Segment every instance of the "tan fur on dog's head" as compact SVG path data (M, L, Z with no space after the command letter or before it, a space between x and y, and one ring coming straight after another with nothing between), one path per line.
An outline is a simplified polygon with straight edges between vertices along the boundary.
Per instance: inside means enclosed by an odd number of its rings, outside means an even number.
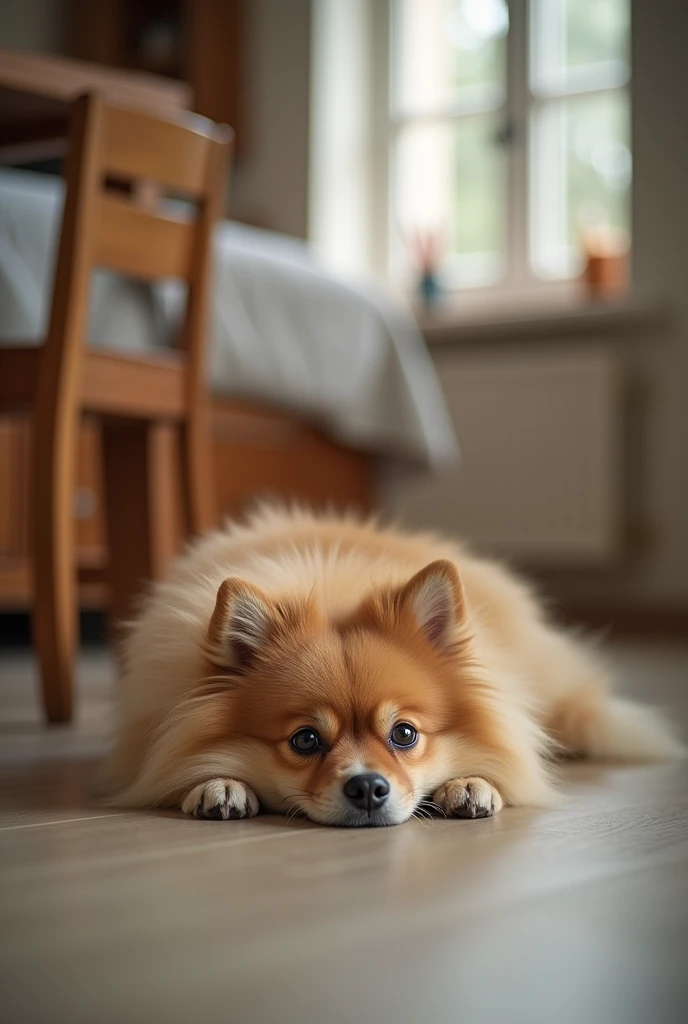
M316 821L334 824L393 824L407 819L423 796L447 776L442 740L456 718L453 668L462 655L454 637L462 617L462 593L456 569L450 562L437 562L418 574L405 586L375 593L347 620L330 625L312 602L277 603L240 580L228 580L221 586L208 637L217 663L234 670L232 730L253 748L253 769L248 778L263 803L279 811L297 808ZM380 810L355 808L343 792L349 779L372 773L387 781L389 793ZM415 729L419 738L408 749L395 746L391 737L395 727L403 723ZM321 741L312 753L298 753L290 740L301 730L309 730Z
M444 781L458 775L482 774L510 790L504 775L520 754L512 738L513 717L501 715L498 699L474 663L462 587L454 564L441 559L415 574L405 585L379 588L367 596L354 612L339 621L328 621L313 598L276 600L241 578L229 578L222 583L207 634L206 652L213 674L169 716L158 736L140 782L149 795L160 778L159 802L168 801L200 779L218 775L241 779L257 793L263 808L281 813L300 812L319 823L345 825L389 825L403 822ZM360 776L375 777L385 799L380 802L356 790ZM305 735L312 749L296 750ZM405 747L394 740L414 740ZM529 769L518 763L519 776ZM526 742L530 757L532 736Z

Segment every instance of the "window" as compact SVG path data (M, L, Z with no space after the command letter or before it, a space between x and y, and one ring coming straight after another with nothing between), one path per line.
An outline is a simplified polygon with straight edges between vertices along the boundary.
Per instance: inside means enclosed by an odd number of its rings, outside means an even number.
M396 277L409 275L415 245L421 238L441 252L444 282L449 288L494 287L521 291L544 281L575 277L582 268L582 239L595 233L619 244L628 235L631 168L629 132L629 0L432 0L391 0L390 37L389 268Z

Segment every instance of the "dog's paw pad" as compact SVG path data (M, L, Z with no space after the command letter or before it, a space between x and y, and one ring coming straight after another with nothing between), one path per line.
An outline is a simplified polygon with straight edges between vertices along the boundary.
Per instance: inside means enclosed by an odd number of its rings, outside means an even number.
M185 813L201 819L222 820L231 820L251 817L257 814L259 809L258 799L249 787L239 781L228 779L215 779L195 787L183 801L181 809Z
M475 777L469 777L450 780L438 789L433 798L433 802L440 806L447 817L464 818L472 819L490 817L503 808L503 801L498 791L485 780Z

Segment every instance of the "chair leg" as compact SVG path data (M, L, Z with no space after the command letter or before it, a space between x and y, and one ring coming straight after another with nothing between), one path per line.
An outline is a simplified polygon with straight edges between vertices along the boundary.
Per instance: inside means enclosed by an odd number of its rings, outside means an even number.
M181 537L178 490L176 471L177 430L173 425L165 423L106 421L103 425L103 458L108 545L109 552L110 620L115 629L130 618L136 607L136 601L149 581L164 578L171 560L178 549Z
M213 483L212 450L209 417L209 412L204 403L193 410L182 430L182 484L188 534L192 537L216 528L218 521L216 495Z
M77 615L76 564L73 505L77 432L78 421L76 411L71 415L35 423L32 439L31 507L32 521L33 620L34 642L38 657L44 709L48 721L56 723L69 721L72 717L73 695L73 678L77 639Z

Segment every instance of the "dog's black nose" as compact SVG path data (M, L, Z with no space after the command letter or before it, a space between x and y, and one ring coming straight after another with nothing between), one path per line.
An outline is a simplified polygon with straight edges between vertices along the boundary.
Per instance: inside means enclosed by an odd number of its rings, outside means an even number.
M369 813L380 808L385 802L389 794L390 789L389 784L383 776L375 773L366 773L351 777L343 787L344 794L352 805Z

